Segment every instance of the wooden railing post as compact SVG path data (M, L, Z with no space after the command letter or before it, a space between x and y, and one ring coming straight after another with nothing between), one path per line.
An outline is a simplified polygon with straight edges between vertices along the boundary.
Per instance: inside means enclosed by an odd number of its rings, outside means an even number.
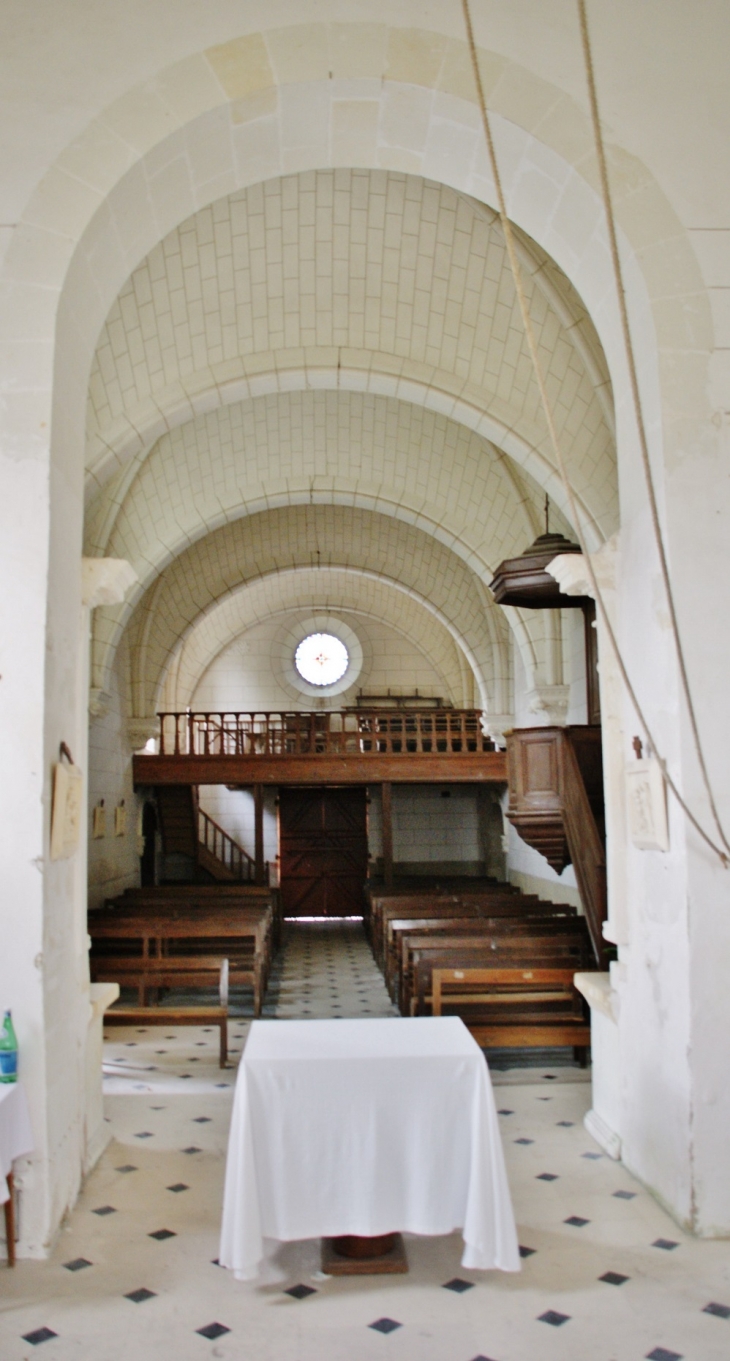
M384 881L386 889L393 889L393 837L392 814L392 783L384 782L381 787L382 793L382 832Z
M376 766L378 757L392 758L459 757L493 751L493 744L482 734L478 711L437 708L432 709L394 705L390 707L338 711L224 712L163 712L159 714L159 755L163 757L202 757L233 761L237 758L328 758L351 755L372 757ZM259 776L253 770L245 772L250 787ZM424 777L425 761L416 779ZM446 767L441 778L451 778Z
M264 809L264 786L258 782L254 787L255 840L255 881L257 885L263 885L265 881L264 850L264 827L263 823Z

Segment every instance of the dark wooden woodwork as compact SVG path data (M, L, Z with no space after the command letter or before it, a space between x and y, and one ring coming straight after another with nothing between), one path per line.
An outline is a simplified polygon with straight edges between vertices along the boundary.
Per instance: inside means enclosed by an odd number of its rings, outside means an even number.
M264 792L262 783L255 783L254 788L255 849L255 881L257 885L265 884L266 874L264 860L264 831L263 827L264 805Z
M306 789L281 789L279 806L280 887L284 917L362 915L364 908L363 891L368 864L366 791L364 787L326 788L315 787Z
M509 803L507 815L523 839L545 857L558 874L567 864L573 863L596 959L600 966L606 957L602 929L607 910L601 735L600 727L573 726L568 728L548 727L514 730L508 736Z
M358 709L354 711L179 712L159 713L159 754L165 756L191 755L228 757L404 755L485 753L495 749L492 740L483 734L479 710L433 709Z
M190 863L190 878L196 878L199 869L216 881L252 881L255 877L255 863L253 858L213 819L198 806L197 786L184 780L179 782L163 782L157 793L157 800L164 855L183 855ZM263 855L259 875L255 882L262 884L268 881L268 866L263 867Z
M325 1275L355 1275L400 1274L409 1271L402 1235L395 1233L373 1238L363 1238L352 1235L346 1235L336 1238L326 1238L322 1240L321 1260L322 1270ZM377 1245L379 1250L376 1256L368 1245Z
M14 1267L16 1263L16 1254L15 1239L16 1235L15 1222L14 1179L13 1172L9 1171L6 1178L8 1197L4 1205L4 1212L7 1248L7 1261L8 1267Z
M254 881L258 884L264 884L269 876L262 864L261 873L263 877L258 879L254 859L213 819L198 806L198 837L195 849L196 863L218 882L247 882Z
M382 808L382 838L383 860L383 876L386 889L393 889L393 835L392 812L392 784L388 781L384 781L381 788Z
M144 804L142 818L143 851L140 857L140 881L143 886L154 886L156 873L156 836L158 828L158 821L156 809L153 802L147 800Z
M445 893L434 883L406 893L370 892L370 932L376 958L385 971L390 993L404 1016L443 1015L447 1003L463 1019L481 1046L521 1048L571 1046L580 1062L586 1063L590 1039L590 1027L584 1004L573 985L573 973L589 966L592 946L585 919L569 906L544 902L502 883L481 883L477 892L469 893L462 883L457 892Z
M395 1244L396 1236L395 1232L382 1235L366 1237L349 1234L336 1237L331 1240L334 1251L343 1257L355 1260L366 1260L376 1258L391 1252Z
M567 539L561 534L547 532L537 538L532 545L516 558L505 560L498 566L490 587L497 603L535 609L580 607L588 598L563 595L556 579L547 572L546 568L557 555L581 553L579 545Z
M539 936L529 933L508 936L495 931L489 937L409 937L404 954L404 971L399 993L399 1004L403 1015L424 1015L430 1008L433 969L438 967L461 969L476 967L565 967L574 972L589 969L591 947L587 932L547 934L544 930Z
M501 968L432 969L432 1014L437 1017L447 1013L458 1015L479 1044L485 1047L520 1047L571 1046L580 1052L581 1063L585 1065L591 1034L584 1001L573 984L573 968Z
M379 883L375 889L370 882L365 890L369 909L366 918L366 926L376 960L382 969L388 922L394 917L424 914L439 915L447 910L456 909L467 904L486 909L496 898L501 902L521 895L515 886L490 881L466 880L462 877L458 886L450 885L443 887L423 878L406 889L399 884L390 893ZM470 888L462 889L467 882Z
M164 855L184 855L192 862L196 860L197 842L197 819L195 794L186 782L167 784L158 794L158 810Z
M158 901L154 889L130 902L122 898L119 906L94 910L88 914L88 927L92 942L90 968L92 981L120 983L138 988L140 1006L146 1004L149 989L179 985L201 986L224 957L230 960L230 981L253 988L255 1015L260 1015L273 949L274 914L271 906L241 908L228 898L223 906L186 901L182 907L173 900Z
M251 787L258 782L265 786L364 785L389 781L393 783L505 783L507 779L506 754L500 750L463 754L373 754L293 756L204 756L137 754L132 759L135 786L221 784Z
M233 907L242 912L251 914L250 909L270 908L273 920L272 933L273 948L279 948L281 932L281 906L279 890L266 885L258 886L250 882L216 882L218 883L175 884L125 889L122 895L106 900L105 906L127 909L143 903L157 910L169 903L173 910L183 911L187 909L207 911L211 908Z
M541 903L530 909L506 909L495 904L487 915L474 913L470 916L425 918L397 919L389 924L389 937L385 963L385 981L391 996L396 999L399 978L406 972L406 958L408 943L414 936L434 938L444 936L481 937L488 933L510 938L516 935L535 936L545 933L556 934L555 923L575 922L575 918L559 918L551 912L549 904ZM574 928L568 926L568 933Z
M591 600L583 604L585 647L586 675L587 721L589 725L601 725L600 689L598 663L598 645L597 630L595 625L596 617L596 609L595 602Z

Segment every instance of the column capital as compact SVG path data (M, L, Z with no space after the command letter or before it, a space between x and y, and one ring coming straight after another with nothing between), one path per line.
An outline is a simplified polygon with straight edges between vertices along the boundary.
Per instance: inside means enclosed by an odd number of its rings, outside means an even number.
M126 559L82 557L82 604L90 609L100 606L121 603L129 590L139 579L136 571Z

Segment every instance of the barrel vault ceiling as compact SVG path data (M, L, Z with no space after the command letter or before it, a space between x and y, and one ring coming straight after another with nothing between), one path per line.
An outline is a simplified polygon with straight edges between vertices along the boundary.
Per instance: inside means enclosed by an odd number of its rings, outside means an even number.
M387 171L339 170L289 175L218 200L185 221L142 260L117 297L97 343L88 397L86 554L129 559L139 582L122 606L97 608L93 620L92 685L98 695L108 691L117 648L126 639L129 716L149 718L163 698L191 696L201 673L232 640L269 614L327 603L387 621L419 645L456 695L464 665L472 672L477 702L494 711L510 711L510 630L514 630L528 680L539 681L545 648L543 617L499 609L487 588L501 558L519 553L541 530L545 489L553 496L552 526L569 533L499 224L491 210L445 186ZM617 528L618 511L611 392L604 357L583 303L555 264L528 238L519 237L530 308L571 479L590 541L596 546Z

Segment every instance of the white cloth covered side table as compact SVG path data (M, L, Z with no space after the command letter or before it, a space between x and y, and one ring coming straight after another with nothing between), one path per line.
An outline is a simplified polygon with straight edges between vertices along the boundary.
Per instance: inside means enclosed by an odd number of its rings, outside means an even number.
M25 1093L20 1083L11 1084L0 1085L0 1203L4 1208L8 1265L15 1266L15 1223L12 1170L14 1160L33 1151L33 1139Z
M264 1240L292 1241L349 1234L372 1237L397 1231L440 1236L461 1228L464 1240L463 1267L519 1271L519 1251L489 1073L483 1055L459 1017L303 1021L254 1021L239 1068L229 1140L219 1261L240 1279L254 1279L264 1255Z
M0 1086L0 1205L4 1204L9 1198L7 1179L15 1159L33 1152L33 1138L25 1093L20 1082Z

